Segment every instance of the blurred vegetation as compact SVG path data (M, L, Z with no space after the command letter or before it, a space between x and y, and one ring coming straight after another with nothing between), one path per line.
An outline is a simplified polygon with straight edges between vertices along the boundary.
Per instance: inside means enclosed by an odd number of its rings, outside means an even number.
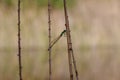
M43 8L47 6L47 4L48 0L33 0L35 1L31 0L21 0L24 7L26 8L30 8L34 6L36 6L38 8ZM0 4L4 5L6 7L15 7L15 6L17 2L17 0L0 0ZM59 9L57 8L61 9L63 6L63 0L51 0L51 2L53 6L52 7ZM66 0L69 2L67 2L69 7L72 7L74 5L76 0L72 1L74 0ZM32 6L31 7L31 5L32 5Z
M80 80L120 80L120 35L119 37L120 31L120 14L119 16L120 10L119 1L117 0L67 0L69 8L73 7L71 8L73 9L69 9L69 15L71 31L72 39L73 46L79 75ZM48 21L47 14L48 16L47 9L47 0L21 0L22 2L21 6L23 11L21 11L21 33L22 53L23 75L23 79L26 80L48 80L48 53L47 48L48 50ZM18 72L18 63L17 50L18 52L17 43L17 0L0 0L0 80L17 80L19 79ZM58 43L54 46L52 53L52 66L53 80L69 80L69 74L67 52L66 37L62 37ZM55 9L52 13L52 40L56 39L61 32L65 29L64 20L64 15L63 10L60 10L63 6L62 0L52 0L52 4L53 4L52 8Z

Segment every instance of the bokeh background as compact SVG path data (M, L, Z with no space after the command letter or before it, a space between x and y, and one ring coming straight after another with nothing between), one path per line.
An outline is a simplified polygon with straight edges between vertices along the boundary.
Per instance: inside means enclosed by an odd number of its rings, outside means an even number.
M77 64L79 75L80 80L120 80L120 24L120 0L67 0L68 9L70 24L72 39L74 52ZM48 80L48 50L47 52L48 46L48 19L47 4L47 0L22 0L21 7L22 12L21 13L21 21L22 53L23 75L23 80ZM17 0L0 0L0 80L19 80L18 71L17 40ZM66 38L64 35L59 41L53 48L52 55L52 74L53 80L69 80L69 73L68 62L67 51ZM56 38L65 28L63 5L62 0L52 0L52 40Z

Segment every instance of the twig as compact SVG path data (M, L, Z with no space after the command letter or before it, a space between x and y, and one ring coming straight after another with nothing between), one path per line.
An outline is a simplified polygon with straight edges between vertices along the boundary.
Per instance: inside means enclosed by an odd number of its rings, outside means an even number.
M78 80L78 72L76 67L76 63L73 52L72 45L71 37L69 25L68 15L67 10L66 4L66 0L64 0L64 5L65 19L65 24L67 32L66 33L67 37L68 51L68 55L69 65L70 79L71 80L73 80L73 76L72 65L72 58L73 60L74 68L76 76L76 80Z
M51 45L51 2L52 1L48 0L48 27L49 31L48 29L49 33L49 37L48 35L49 39L49 48ZM52 68L51 61L51 47L49 50L49 80L52 80L52 69L51 66Z
M20 21L20 16L21 18L20 14L20 10L21 0L18 0L18 54L19 66L19 80L23 80L22 77L22 67L21 54L21 34Z
M79 80L77 68L75 59L74 55L73 50L71 50L73 62L75 72L76 76L76 80ZM72 45L72 44L71 43L71 45Z
M64 0L64 5L65 19L65 23L67 24L65 24L67 32L66 31L67 38L68 50L68 54L69 68L70 76L70 80L73 80L73 76L72 65L71 56L71 52L70 51L72 47L70 46L71 42L70 35L69 23L68 18L66 4L66 0Z

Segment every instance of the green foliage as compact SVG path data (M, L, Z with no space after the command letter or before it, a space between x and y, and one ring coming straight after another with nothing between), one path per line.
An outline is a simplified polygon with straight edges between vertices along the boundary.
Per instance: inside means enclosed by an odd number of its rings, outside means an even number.
M47 0L36 0L36 3L38 7L45 7L47 4Z
M42 8L47 7L48 1L49 0L23 0L21 1L24 7L27 8L31 8L33 6L37 6L38 8ZM60 8L58 9L63 8L63 0L51 0L52 6L53 7L57 9ZM18 3L16 1L18 0L1 0L0 3L8 7L15 6L14 3ZM67 0L67 5L70 7L74 5L75 1L76 0Z
M60 8L58 9L63 8L63 0L51 0L52 6L52 7L56 8ZM36 1L38 5L38 7L43 7L47 6L47 1L49 0L36 0ZM67 3L69 7L73 6L73 5L75 2L75 0L67 0Z
M5 0L5 2L8 6L12 5L12 0Z
M63 5L63 0L52 0L52 5L53 5L57 8L61 8Z
M59 1L55 3L56 7L61 8L63 7L63 0L57 0ZM68 7L72 7L75 3L75 0L67 0L67 3Z
M6 6L10 7L13 6L13 0L1 0L1 4L2 3Z

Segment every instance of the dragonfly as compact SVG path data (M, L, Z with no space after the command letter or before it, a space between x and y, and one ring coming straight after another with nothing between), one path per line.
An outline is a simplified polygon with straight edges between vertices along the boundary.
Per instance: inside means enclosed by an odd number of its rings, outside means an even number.
M54 46L63 35L65 35L66 31L67 30L63 30L61 33L55 40L51 41L50 45L51 43L51 45L48 49L48 51Z

